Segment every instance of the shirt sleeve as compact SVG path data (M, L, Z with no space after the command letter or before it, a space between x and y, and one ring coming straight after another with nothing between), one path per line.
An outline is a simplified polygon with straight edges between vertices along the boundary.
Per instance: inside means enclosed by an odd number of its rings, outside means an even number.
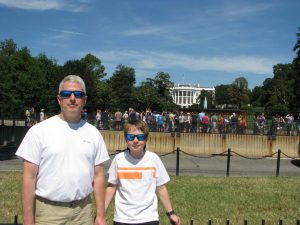
M116 155L112 162L108 171L108 183L115 184L119 183L118 182L117 173L117 164Z
M156 155L157 172L157 180L156 185L159 186L163 185L170 181L170 178L167 172L165 167L160 158Z
M109 158L109 157L107 149L105 143L101 134L99 134L98 145L97 143L96 149L97 147L96 151L95 166L100 164L110 159Z
M22 141L16 153L16 155L28 161L37 165L39 165L40 164L42 148L40 138L38 135L39 132L35 128L37 127L33 127L29 129Z

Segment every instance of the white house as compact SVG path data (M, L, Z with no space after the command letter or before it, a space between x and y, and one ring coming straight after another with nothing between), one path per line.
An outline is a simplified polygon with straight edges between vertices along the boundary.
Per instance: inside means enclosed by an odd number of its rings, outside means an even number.
M202 90L211 91L214 93L215 93L215 88L213 87L201 87L198 83L197 85L191 84L177 84L172 88L171 89L171 93L173 100L174 103L178 105L182 108L186 108L192 105L197 103L197 101L196 101Z

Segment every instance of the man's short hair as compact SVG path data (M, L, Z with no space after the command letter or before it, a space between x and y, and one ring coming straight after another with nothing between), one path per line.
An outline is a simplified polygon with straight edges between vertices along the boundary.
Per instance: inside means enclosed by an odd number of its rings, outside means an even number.
M84 82L82 78L77 75L70 75L66 76L60 83L59 86L59 90L58 94L59 93L62 91L63 87L63 85L64 83L69 81L70 82L76 82L80 84L84 93L86 94L86 87Z

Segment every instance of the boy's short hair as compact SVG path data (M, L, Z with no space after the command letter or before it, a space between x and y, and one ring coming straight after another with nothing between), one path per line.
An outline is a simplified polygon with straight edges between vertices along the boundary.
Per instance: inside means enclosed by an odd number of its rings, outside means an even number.
M146 136L146 140L148 137L149 133L149 129L148 124L141 120L132 120L134 121L130 121L126 123L125 122L124 129L124 134L128 133L129 130L134 127L139 130L143 132Z

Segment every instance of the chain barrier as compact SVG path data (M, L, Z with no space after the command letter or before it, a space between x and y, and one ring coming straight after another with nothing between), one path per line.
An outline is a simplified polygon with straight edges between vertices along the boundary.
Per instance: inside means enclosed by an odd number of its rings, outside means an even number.
M186 155L197 158L211 158L219 156L226 156L228 151L227 150L221 153L216 154L212 154L208 156L202 156L194 155L190 153L188 153L182 150L178 150L181 152ZM278 154L278 152L272 153L274 154L267 155L260 157L253 157L245 156L241 154L234 151L231 151L231 153L233 153L238 156L246 159L257 160L264 159L272 157L277 154ZM284 153L284 152L280 152L288 158L296 160L300 158L290 156ZM164 155L166 155L174 153L176 151L171 152ZM163 154L162 156L164 156Z
M184 151L180 150L178 150L186 155L197 158L211 158L219 156L224 156L227 151L221 152L223 153L216 154L212 154L208 156L201 156L193 155Z
M163 154L156 154L160 157L162 157L172 154L176 152L176 150L172 150L174 151Z
M288 158L296 160L300 158L293 157L288 155L283 152L281 152L282 154Z
M126 149L122 150L116 150L116 152L108 154L110 155L108 156L113 156L125 151Z
M232 151L230 152L236 154L236 155L246 159L257 160L259 160L274 156L275 155L279 153L276 152L270 155L266 155L261 157L250 157L242 155L234 151Z

